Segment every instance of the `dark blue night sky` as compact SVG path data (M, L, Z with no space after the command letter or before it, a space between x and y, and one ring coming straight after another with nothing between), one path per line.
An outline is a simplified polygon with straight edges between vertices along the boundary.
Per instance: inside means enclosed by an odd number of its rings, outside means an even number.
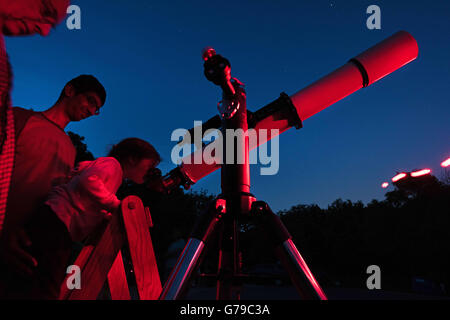
M252 192L260 199L268 201L274 210L286 209L297 204L316 204L325 207L337 198L368 202L372 199L382 199L386 191L380 185L391 178L397 171L428 167L439 177L444 172L439 163L450 156L450 104L450 1L429 1L222 1L75 0L71 2L81 7L81 30L68 30L64 21L49 37L15 38L6 39L15 75L13 97L14 105L44 110L56 101L64 84L73 77L84 73L96 75L108 90L108 98L100 116L69 125L68 129L86 137L86 143L96 157L105 155L111 145L126 137L134 136L146 139L156 146L164 159L160 167L165 174L174 167L169 156L175 143L170 141L172 130L179 128L191 128L195 119L205 121L217 113L216 105L220 97L220 90L204 78L201 51L205 46L211 46L231 60L233 75L246 84L248 109L256 110L276 99L282 91L292 94L344 64L351 58L399 30L406 30L415 37L419 45L418 59L366 89L357 92L304 122L304 128L300 130L291 129L280 137L280 169L276 176L260 176L257 164L252 169ZM381 8L381 30L369 30L366 26L366 8L374 3ZM220 174L216 172L196 184L192 190L204 189L217 195L220 189Z

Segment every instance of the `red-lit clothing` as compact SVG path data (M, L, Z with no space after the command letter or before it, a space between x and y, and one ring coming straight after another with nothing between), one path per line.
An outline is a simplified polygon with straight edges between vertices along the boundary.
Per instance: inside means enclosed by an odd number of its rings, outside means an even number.
M122 182L122 178L123 174L120 163L114 158L108 157L103 157L93 161L81 162L77 168L73 171L73 176L68 183L52 189L46 203L65 224L71 236L73 241L82 241L87 237L104 218L105 214L115 209L120 205L120 201L115 195Z
M66 274L66 268L69 263L72 250L72 241L81 241L101 222L107 212L119 206L120 202L115 195L117 190L122 182L122 168L115 158L100 158L94 161L81 162L77 168L73 170L71 179L66 183L52 188L47 201L36 210L25 225L25 229L31 240L31 246L28 251L39 262L30 278L24 278L17 275L6 265L2 266L0 259L0 299L58 299L60 288Z
M3 35L0 32L0 235L3 228L3 224L5 217L5 212L8 194L14 162L15 138L13 113L12 112L10 102L10 92L12 75L5 47Z
M28 119L18 136L16 143L15 164L12 176L8 201L7 206L7 215L5 223L12 226L22 226L45 200L52 187L60 184L66 182L69 174L74 165L76 151L68 135L59 127L56 124L44 117L42 113L35 112Z

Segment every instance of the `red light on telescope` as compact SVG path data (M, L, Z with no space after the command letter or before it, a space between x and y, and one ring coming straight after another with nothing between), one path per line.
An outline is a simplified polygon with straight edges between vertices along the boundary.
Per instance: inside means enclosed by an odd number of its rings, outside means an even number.
M214 48L210 47L205 47L202 51L202 57L204 61L208 60L210 58L215 55L216 55L216 52Z
M450 158L447 159L441 163L441 166L445 168L446 167L450 166Z
M408 175L405 173L401 173L397 175L392 178L392 182L396 182L406 177Z
M386 188L390 185L389 184L388 182L384 182L384 184L383 182L381 186L383 187L381 188Z
M429 174L431 173L431 170L429 169L422 169L424 170L414 171L416 172L411 172L411 176L413 177L417 177Z

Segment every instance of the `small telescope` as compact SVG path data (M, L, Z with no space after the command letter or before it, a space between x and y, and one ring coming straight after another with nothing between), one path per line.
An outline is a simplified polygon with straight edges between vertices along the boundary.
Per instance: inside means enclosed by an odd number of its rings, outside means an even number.
M248 111L248 127L256 130L267 129L267 140L258 139L258 146L273 138L271 129L278 129L279 134L293 127L302 128L302 122L337 102L362 88L367 87L417 58L418 54L418 46L416 41L407 31L400 31L351 59L344 65L305 88L290 96L284 93L276 100L255 112ZM194 162L193 159L204 159L196 153L202 153L204 150L198 150L182 159L182 164L161 178L161 189L168 191L174 188L182 186L187 189L198 181L221 167L218 160L212 164ZM202 127L204 131L214 128L220 129L221 121L219 116L215 116L204 123ZM213 55L213 49L205 50L204 55Z

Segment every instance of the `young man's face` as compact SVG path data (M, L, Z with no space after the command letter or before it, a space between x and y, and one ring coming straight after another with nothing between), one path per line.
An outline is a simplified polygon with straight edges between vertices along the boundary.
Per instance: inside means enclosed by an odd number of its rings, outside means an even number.
M87 93L75 94L74 96L66 98L67 111L70 121L80 121L94 115L98 115L101 107L102 107L102 102L100 98L97 93L93 92L85 92Z
M61 18L65 13L69 4L69 0L0 0L0 24L2 33L9 36L40 34L44 36L48 34L53 26L58 23Z

